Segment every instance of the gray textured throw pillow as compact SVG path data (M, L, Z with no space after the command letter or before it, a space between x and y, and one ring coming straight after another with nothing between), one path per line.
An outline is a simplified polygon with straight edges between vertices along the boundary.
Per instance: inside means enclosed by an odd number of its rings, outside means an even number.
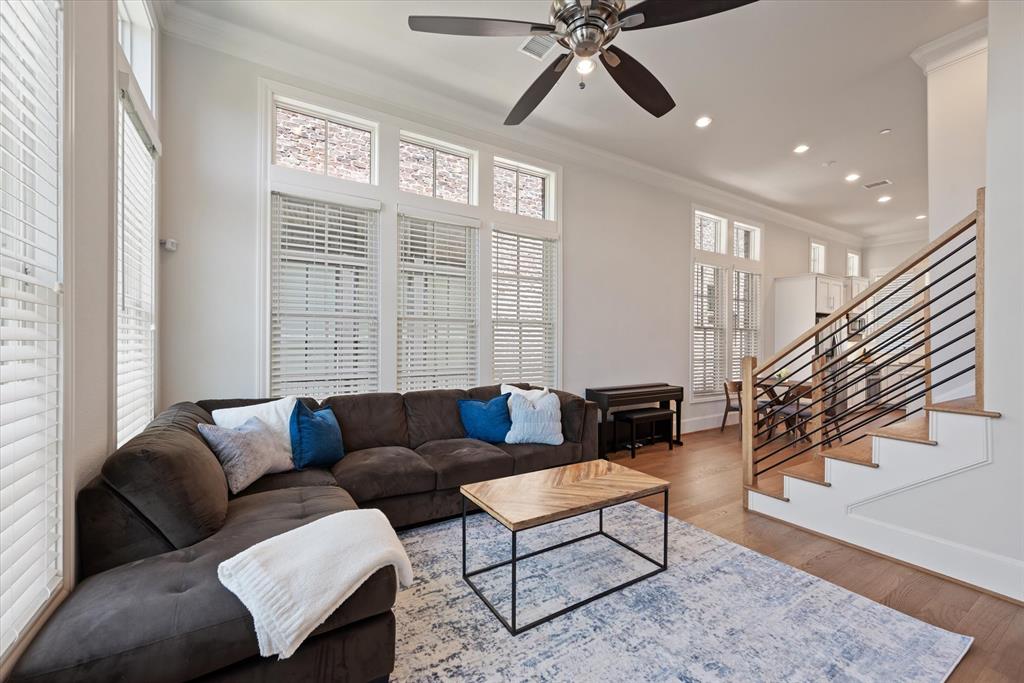
M220 462L225 473L231 493L236 494L246 488L273 468L280 447L272 429L257 417L253 417L234 429L211 424L199 424L198 429L213 451Z

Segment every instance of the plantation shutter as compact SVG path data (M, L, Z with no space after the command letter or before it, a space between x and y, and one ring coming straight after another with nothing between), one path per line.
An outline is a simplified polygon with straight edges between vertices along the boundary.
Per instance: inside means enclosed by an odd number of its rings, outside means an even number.
M441 388L465 388L477 385L477 333L478 323L477 228L422 219L402 214L399 219L398 326L398 387L400 391Z
M493 378L497 382L524 382L544 386L553 386L556 380L556 356L557 284L556 273L557 243L552 240L525 236L494 230L492 239Z
M126 93L118 104L117 197L117 347L116 413L117 445L121 445L140 432L153 417L155 406L155 260L156 243L154 213L155 162L152 149L135 118L129 114L130 105Z
M694 395L722 393L726 370L726 318L723 310L724 300L725 268L698 263L694 263L692 364L693 390Z
M924 280L915 285L913 281L921 277L921 273L909 272L895 278L872 296L872 304L878 304L870 313L873 318L869 333L872 333L902 316L915 305L914 296L923 286ZM878 338L880 342L898 338L902 339L886 347L892 350L902 350L914 344L913 335L908 336L908 331L920 317L920 313L903 319L881 334Z
M0 530L0 655L8 653L63 581L62 530L62 369L61 224L62 12L57 2L20 3L0 0L0 248Z
M377 391L379 385L378 296L378 211L276 193L272 195L270 386L272 396L296 395L320 397Z
M730 353L730 379L738 380L742 379L742 359L746 356L757 356L759 350L760 314L760 275L740 270L734 270L732 280L732 343Z

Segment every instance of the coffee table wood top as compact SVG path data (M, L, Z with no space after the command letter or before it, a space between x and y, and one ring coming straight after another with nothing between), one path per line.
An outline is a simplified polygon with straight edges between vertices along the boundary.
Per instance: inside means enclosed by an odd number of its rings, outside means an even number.
M669 482L606 460L593 460L550 469L460 486L461 493L509 529L517 531L568 518L604 507L665 491L669 488Z

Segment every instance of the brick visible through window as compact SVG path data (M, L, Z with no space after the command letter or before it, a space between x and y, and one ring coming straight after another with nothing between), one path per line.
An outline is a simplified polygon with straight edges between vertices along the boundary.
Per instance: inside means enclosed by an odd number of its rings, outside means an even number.
M275 115L274 164L281 166L362 183L370 183L372 171L372 131L278 106Z
M494 168L493 187L493 205L496 210L534 218L545 218L546 194L547 179L541 175L496 164Z
M470 190L470 161L469 156L434 148L425 144L401 140L399 146L399 187L402 191L468 205Z

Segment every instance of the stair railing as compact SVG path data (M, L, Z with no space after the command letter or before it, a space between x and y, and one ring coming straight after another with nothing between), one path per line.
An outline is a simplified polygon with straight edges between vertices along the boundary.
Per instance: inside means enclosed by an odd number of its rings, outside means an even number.
M923 409L932 399L932 391L974 372L974 395L979 409L983 404L984 188L978 190L977 209L761 364L752 356L742 360L741 423L745 489L756 488L760 478L801 455L866 438L871 430L890 426Z

